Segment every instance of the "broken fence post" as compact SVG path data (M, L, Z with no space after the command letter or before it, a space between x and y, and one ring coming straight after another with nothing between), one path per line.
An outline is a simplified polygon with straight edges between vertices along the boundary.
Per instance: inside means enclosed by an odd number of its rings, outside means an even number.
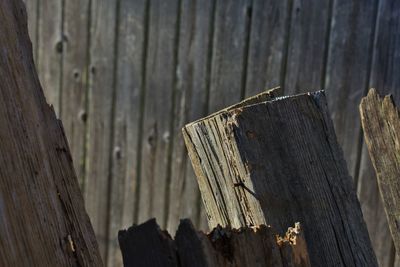
M183 132L189 155L196 174L209 221L210 228L220 224L224 226L240 227L250 225L268 224L281 233L295 221L302 222L312 266L377 266L376 258L372 249L367 230L353 184L334 132L333 125L328 113L325 93L318 92L288 97L278 97L272 96L270 100L231 107L184 126Z
M222 267L226 266L237 267L309 267L310 265L306 244L302 234L302 230L299 224L289 229L284 237L278 237L271 227L263 225L256 227L246 227L238 229L223 228L219 225L208 234L195 230L190 220L181 220L174 241L166 231L161 231L154 218L138 226L134 226L119 232L118 237L125 267L162 267L166 266L173 267L185 266L196 267Z
M375 89L371 89L366 97L363 98L360 105L360 112L365 141L376 173L378 184L389 224L389 226L398 255L400 250L400 118L399 111L395 105L391 96L386 96L382 99Z

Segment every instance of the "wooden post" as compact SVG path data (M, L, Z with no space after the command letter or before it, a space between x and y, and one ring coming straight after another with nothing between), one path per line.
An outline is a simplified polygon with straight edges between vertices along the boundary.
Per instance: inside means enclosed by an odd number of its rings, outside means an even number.
M277 97L272 100L222 111L206 118L187 125L183 130L186 144L199 184L211 228L219 224L226 226L239 227L250 225L269 224L279 232L283 231L296 220L303 224L312 266L377 266L376 258L372 249L358 200L341 151L338 145L332 123L328 113L325 96L323 91L290 97Z
M236 229L217 227L207 234L195 230L190 220L181 220L179 227L174 241L167 231L161 231L154 218L140 225L119 232L119 240L125 267L136 266L156 267L167 266L217 267L228 266L236 267L245 266L254 266L277 267L283 266L304 267L310 266L306 244L299 224L289 229L283 238L277 236L270 227L263 225L256 227L248 227Z
M90 221L85 211L83 200L73 168L70 152L61 122L55 116L54 109L47 104L40 85L33 62L31 43L28 36L26 13L22 0L2 0L0 4L0 71L0 266L102 266L97 244Z
M382 99L375 89L371 89L366 97L363 98L360 105L360 110L362 125L364 132L365 141L377 176L378 184L383 201L391 233L393 238L397 253L399 254L400 248L400 154L400 118L399 111L395 105L391 96L387 96Z

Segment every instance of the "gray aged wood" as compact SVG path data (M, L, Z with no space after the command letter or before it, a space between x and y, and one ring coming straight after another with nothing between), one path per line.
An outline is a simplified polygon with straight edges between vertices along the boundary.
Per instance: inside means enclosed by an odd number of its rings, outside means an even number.
M34 66L31 45L28 35L26 12L22 0L0 0L0 48L0 175L0 266L102 266L101 260L94 233L84 207L83 199L79 188L67 142L61 122L57 119L53 108L47 104Z
M252 96L267 88L273 88L281 85L284 73L286 54L286 44L287 46L289 20L291 11L291 1L285 0L278 1L270 0L253 0L252 5L251 20L248 49L247 69L245 96Z
M338 145L331 120L327 111L327 105L323 91L291 97L278 97L270 101L221 112L202 120L187 125L183 130L190 157L197 177L211 227L218 224L239 227L248 225L267 224L281 232L294 221L302 221L312 264L316 266L378 266L373 252L361 211L341 150Z
M237 229L223 228L219 226L207 234L195 230L190 220L182 220L180 224L174 241L167 232L160 229L154 218L138 226L134 226L119 232L119 241L124 260L124 266L144 266L148 267L165 266L191 266L214 267L223 266L242 267L263 266L267 267L292 266L311 266L307 251L307 247L299 224L289 229L284 237L278 237L271 228L264 225Z
M191 218L194 224L199 228L203 230L208 228L206 219L202 218L204 212L196 179L187 154L181 132L181 127L191 121L198 119L207 115L210 78L211 51L213 27L213 19L215 8L215 0L209 0L205 1L181 1L181 10L177 68L176 73L177 77L175 93L174 122L172 135L173 141L173 145L171 167L171 178L167 202L169 203L168 212L167 230L172 233L176 232L180 218ZM204 225L199 223L205 221Z
M37 31L38 31L37 40L37 50L36 65L41 83L48 103L54 106L58 117L60 114L60 99L61 90L60 81L62 73L62 53L63 47L62 24L62 4L63 0L40 0L38 3L39 13Z
M148 41L146 66L145 89L145 105L143 117L143 133L141 137L142 149L141 154L140 193L140 208L138 212L138 222L143 222L152 217L156 217L161 223L163 227L166 225L167 217L166 211L168 206L167 195L170 179L170 169L172 142L171 134L173 122L173 104L174 92L176 84L176 73L175 73L177 58L178 31L179 19L179 0L166 1L157 0L151 2L149 9Z
M389 1L379 1L373 53L373 59L369 84L369 88L376 88L379 94L384 95L392 93L396 103L400 103L400 75L396 74L400 71L400 39L398 35L400 22L400 1L387 0ZM360 202L362 206L369 207L370 217L366 212L367 218L372 218L377 225L374 231L383 237L373 242L383 247L387 244L390 237L384 212L384 209L381 200L375 204L371 203L374 199L380 199L378 185L377 187L376 175L372 166L366 145L364 144L362 151L360 162L359 179L358 189ZM387 251L388 262L391 265L395 255L390 255ZM370 194L374 191L374 195Z
M326 68L325 86L329 108L339 143L343 149L349 171L358 187L358 195L373 247L380 266L392 266L390 252L393 245L390 241L390 234L386 221L383 217L384 213L375 179L367 180L363 177L358 185L360 156L362 145L362 135L359 114L357 108L368 87L372 58L372 53L378 4L377 0L361 1L352 1L340 0L334 2L333 6L328 57Z
M106 260L106 249L109 242L108 231L108 215L110 184L110 179L111 157L110 153L113 129L113 125L112 120L114 111L115 83L115 50L117 5L116 1L101 0L93 0L91 4L90 41L90 55L89 77L88 108L87 151L86 155L84 192L85 200L85 204L95 231L102 257Z
M301 92L306 92L319 89L323 85L325 62L326 64L326 55L328 47L327 41L329 34L331 10L331 4L333 0L320 1L294 0L292 6L290 18L290 22L288 47L286 63L285 78L282 84L285 94L290 95Z
M236 1L216 1L215 11L212 54L211 57L212 62L211 67L210 94L208 112L211 113L240 101L244 94L246 82L246 67L248 55L248 40L250 35L251 17L252 14L251 9L250 0L238 0Z
M360 105L360 111L363 130L365 139L372 162L376 173L381 196L383 200L386 213L390 229L398 255L400 250L400 231L399 227L400 219L400 198L399 194L400 190L400 115L399 111L395 105L391 96L387 96L382 99L373 88L371 89L366 97L363 98Z
M69 0L64 2L63 39L63 55L61 85L62 86L61 95L61 111L60 113L71 150L74 166L82 189L83 191L84 179L85 157L86 148L87 112L88 74L88 65L89 57L88 53L89 39L89 31L88 27L90 0Z
M137 181L138 177L138 162L140 130L140 120L142 116L142 97L144 73L142 66L146 56L145 44L145 33L148 29L141 29L146 26L148 4L147 0L134 1L128 0L122 0L119 6L118 35L118 45L116 77L116 92L114 122L114 127L112 157L112 170L110 194L110 204L108 214L108 235L109 237L107 263L108 266L122 266L122 257L118 245L117 235L118 230L127 228L136 220L135 214L138 210L138 193L137 189L138 185Z
M26 7L28 19L28 30L31 42L32 42L33 54L34 60L36 63L37 59L37 46L38 48L37 42L37 38L38 32L37 27L38 29L38 18L39 12L38 7L39 9L38 1L40 0L24 0Z

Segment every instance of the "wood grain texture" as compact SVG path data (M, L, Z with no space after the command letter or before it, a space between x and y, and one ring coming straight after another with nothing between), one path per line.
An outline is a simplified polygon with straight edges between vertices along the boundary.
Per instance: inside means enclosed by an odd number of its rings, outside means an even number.
M137 226L119 232L119 241L124 260L124 266L147 266L151 267L162 266L201 266L208 267L229 266L233 267L246 266L278 266L305 266L311 266L309 260L306 246L300 225L289 229L285 237L277 237L276 233L269 227L263 225L256 227L249 227L236 229L217 227L208 234L195 230L190 220L181 220L174 241L167 231L161 230L154 219Z
M327 111L327 104L323 92L317 92L291 97L285 97L223 112L188 125L184 129L185 141L196 173L208 216L210 227L220 224L235 227L268 223L279 232L283 232L286 227L295 221L302 222L310 255L311 264L317 266L378 266L373 252L356 194L341 151L336 140L332 122Z
M398 34L400 22L400 3L397 1L379 1L374 43L372 64L369 84L369 88L376 88L379 94L384 95L392 93L395 101L399 104L400 98L400 76L396 74L400 71L400 39ZM369 228L370 232L375 231L378 235L371 235L371 239L373 239L373 243L386 248L390 234L387 224L386 216L384 216L384 209L381 200L371 204L371 199L380 199L376 175L368 154L368 150L364 142L361 155L360 164L358 189L360 202L363 208L366 220L369 220ZM387 256L389 251L376 250L378 258L381 258L380 254ZM394 254L387 259L390 267ZM363 196L360 194L365 191Z
M384 214L374 176L366 176L365 169L359 175L360 156L362 144L362 135L359 115L357 111L357 107L368 86L372 59L372 52L375 29L378 1L340 1L334 1L333 7L328 57L326 68L325 86L329 108L339 143L343 149L344 155L350 173L358 186L358 195L373 247L380 266L391 266L389 252L393 245L390 241L390 234L385 220L381 219ZM358 182L359 176L363 178Z
M64 42L62 31L63 16L62 12L63 0L40 0L39 4L38 31L36 64L40 80L48 103L54 106L58 117L60 114L60 100L61 88L60 83L62 75L62 58Z
M215 0L209 0L205 1L182 1L180 11L181 15L180 26L177 69L176 71L177 79L176 83L174 115L174 123L172 135L173 141L173 146L171 166L171 179L169 188L168 199L169 206L168 213L167 230L172 233L176 232L180 218L191 218L194 224L199 228L201 213L203 209L197 182L188 158L181 131L181 128L187 123L205 116L207 112L209 88L212 38L213 26L213 18L215 7Z
M213 38L211 74L210 89L209 108L208 112L211 113L241 100L244 90L246 82L246 69L248 53L248 41L250 33L251 19L251 4L249 0L232 0L228 1L217 1L216 4L214 29Z
M325 86L329 108L339 143L342 147L350 174L354 177L357 171L357 160L359 156L360 123L357 107L368 86L369 78L369 72L372 59L371 49L373 45L374 31L377 9L378 0L360 1L335 0L333 6L328 57L326 68Z
M89 78L88 107L87 152L86 156L84 193L85 199L85 204L95 231L102 257L106 259L106 252L107 246L110 241L108 235L108 213L110 182L111 154L113 108L114 106L115 52L117 1L96 0L91 2L90 41L90 57Z
M254 0L252 3L252 10L248 49L247 70L245 95L250 96L254 95L265 89L280 86L282 81L284 70L284 65L286 56L287 30L290 22L291 2L286 0L278 1Z
M122 257L118 245L117 234L119 229L128 228L135 220L134 215L137 205L136 201L138 197L137 192L138 164L140 129L140 119L142 116L142 99L144 68L143 68L146 55L145 50L146 43L145 39L148 4L147 0L134 1L128 0L122 0L119 5L118 36L118 44L116 79L116 92L113 134L112 161L112 172L110 192L110 209L108 215L109 220L108 233L110 240L107 251L107 266L122 266Z
M390 229L397 252L400 250L400 231L399 227L400 219L400 198L399 194L400 190L400 183L398 179L400 175L400 114L391 97L387 96L382 99L373 88L371 89L366 97L363 98L360 105L360 112L363 130L365 139L368 149L376 174L381 195L384 205Z
M90 0L67 0L64 6L64 12L63 30L64 34L62 74L61 87L62 85L61 98L62 102L61 109L61 116L70 147L75 168L82 189L83 191L84 179L85 157L85 141L87 126L87 112L88 74L88 67L89 57L88 53L89 39L89 24Z
M329 35L331 6L332 0L320 1L294 0L292 6L289 33L288 50L284 83L282 84L285 94L290 95L301 92L320 89L323 84L324 74L324 69L326 61L327 41Z
M0 63L0 200L0 266L102 266L102 264L95 237L89 218L85 212L83 200L73 167L68 145L61 122L57 119L53 108L47 104L34 66L31 43L28 36L26 11L21 0L0 1L0 38L1 42Z
M140 196L138 222L143 222L152 217L156 217L164 228L166 224L167 215L165 212L168 206L167 193L167 187L169 187L170 175L171 149L171 135L173 120L173 105L174 91L176 87L176 71L178 35L179 17L179 0L165 1L157 0L151 2L149 9L149 26L146 68L145 89L145 105L143 117L143 127L141 159Z

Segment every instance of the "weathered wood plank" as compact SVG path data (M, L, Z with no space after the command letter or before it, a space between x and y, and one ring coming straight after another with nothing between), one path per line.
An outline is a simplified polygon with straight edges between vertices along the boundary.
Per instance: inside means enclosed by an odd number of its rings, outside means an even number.
M169 206L168 213L167 230L172 233L176 232L180 218L190 218L199 229L199 221L203 208L197 183L192 167L187 157L187 153L181 133L181 129L186 123L200 118L206 115L208 106L212 38L213 26L213 18L215 7L215 0L208 0L206 1L182 1L180 13L180 26L177 71L177 78L175 96L173 139L173 146L171 168L171 180L169 190Z
M399 227L400 215L400 198L399 194L400 190L400 183L398 178L400 177L400 114L391 97L387 96L382 99L373 88L371 89L366 97L363 98L360 105L360 112L363 130L365 139L368 149L377 177L379 188L384 205L392 237L397 251L400 251L400 231Z
M26 11L21 0L5 0L0 2L0 38L1 42L0 65L0 201L0 266L102 266L102 264L95 237L89 218L85 212L83 200L73 167L68 145L61 122L57 119L53 108L47 104L34 66L31 45L28 35Z
M400 39L398 36L400 21L400 3L397 1L379 1L374 44L373 59L369 84L369 88L376 88L379 94L385 95L390 93L394 94L394 99L398 104L400 100L400 94L398 89L400 86L400 76L396 74L400 72ZM371 204L371 199L380 199L379 192L376 180L376 176L368 154L368 150L364 143L362 149L358 182L358 189L360 202L363 208L366 220L370 220L369 228L371 232L372 227L378 235L371 235L373 242L379 246L386 247L390 238L390 234L388 228L383 206L381 201L376 201ZM383 255L388 255L389 253L382 250L377 250L376 252L379 259ZM388 260L389 267L392 260Z
M249 44L246 83L245 96L252 96L267 88L273 88L281 85L286 53L287 31L290 21L289 21L291 9L290 1L286 0L278 1L254 0L252 4L251 28Z
M170 180L171 144L171 134L173 122L173 104L174 92L176 85L176 71L179 17L179 0L166 1L157 0L151 1L149 13L149 26L146 69L145 90L145 107L144 111L141 159L140 196L140 208L138 211L138 222L142 222L152 217L156 217L160 221L162 226L165 226L167 217L166 211L168 206L167 189Z
M54 106L58 117L60 114L60 100L61 88L60 83L62 75L62 59L63 49L62 22L63 17L62 12L63 0L40 0L39 4L38 31L36 64L40 80L48 103Z
M250 33L251 19L251 4L249 0L238 0L234 1L217 1L216 4L213 40L210 89L209 108L208 113L214 112L222 108L233 104L241 99L244 92L246 81L246 70L248 51L248 41Z
M301 92L306 92L312 90L320 89L323 84L324 74L324 68L326 63L327 43L327 39L329 35L331 6L332 0L320 1L294 0L291 13L291 22L289 32L288 50L285 74L284 84L282 84L285 94L290 95Z
M36 63L37 53L37 36L38 32L37 28L38 24L39 0L24 0L26 7L28 18L28 28L30 39L32 43L33 54L34 60Z
M106 263L106 254L107 245L110 241L108 235L108 213L110 182L110 163L112 135L112 119L114 100L114 94L115 50L117 2L105 0L96 0L91 2L90 41L90 58L89 77L88 108L87 151L86 155L84 192L85 200L85 204L95 231L99 244L100 252Z
M112 178L110 192L110 209L108 215L109 221L108 230L108 234L111 240L108 244L108 253L107 262L108 266L122 266L122 257L118 245L117 235L118 230L128 228L134 221L134 213L138 203L136 203L137 195L138 163L140 130L140 119L142 115L142 97L144 73L144 63L146 59L146 41L145 37L147 29L148 9L149 1L145 0L134 1L128 0L122 0L119 7L118 32L118 49L117 60L115 113L114 118L114 126L112 156Z
M376 16L379 2L375 0L363 1L334 1L331 28L325 85L329 108L333 120L339 143L343 149L344 154L350 173L357 184L359 173L359 162L362 144L361 127L357 107L368 86L372 59L372 50L375 30ZM374 249L380 266L390 266L390 251L392 246L388 229L385 220L376 218L382 218L383 211L375 180L365 180L359 184L358 193L363 213Z
M84 183L85 151L85 142L87 123L87 103L88 81L88 65L89 57L88 53L89 39L89 31L88 26L89 24L90 0L67 0L64 6L64 22L63 26L64 32L63 61L63 69L61 85L63 89L61 92L62 105L61 106L61 117L69 143L75 168L82 190Z
M219 226L208 234L196 231L189 219L182 220L180 224L174 241L166 231L162 231L154 219L142 224L119 232L119 240L124 260L124 266L147 266L151 267L162 266L197 266L207 267L230 266L234 267L245 266L263 266L267 267L292 266L310 266L307 249L300 224L290 228L284 237L278 237L271 228L264 225L237 229L223 228Z
M357 107L368 86L369 74L370 67L372 60L371 49L373 45L374 31L378 0L356 1L334 0L328 56L326 67L327 71L325 79L325 86L329 108L339 143L342 147L349 170L350 174L354 177L357 171L357 160L359 156L360 145L360 122Z
M187 125L184 129L185 140L198 180L208 215L210 227L220 224L236 227L269 223L274 228L281 232L294 221L301 221L303 225L312 265L319 266L377 266L377 261L373 252L356 194L341 151L336 140L332 122L327 111L327 104L323 92L317 92L298 96L278 98L275 100L222 112L203 120Z

